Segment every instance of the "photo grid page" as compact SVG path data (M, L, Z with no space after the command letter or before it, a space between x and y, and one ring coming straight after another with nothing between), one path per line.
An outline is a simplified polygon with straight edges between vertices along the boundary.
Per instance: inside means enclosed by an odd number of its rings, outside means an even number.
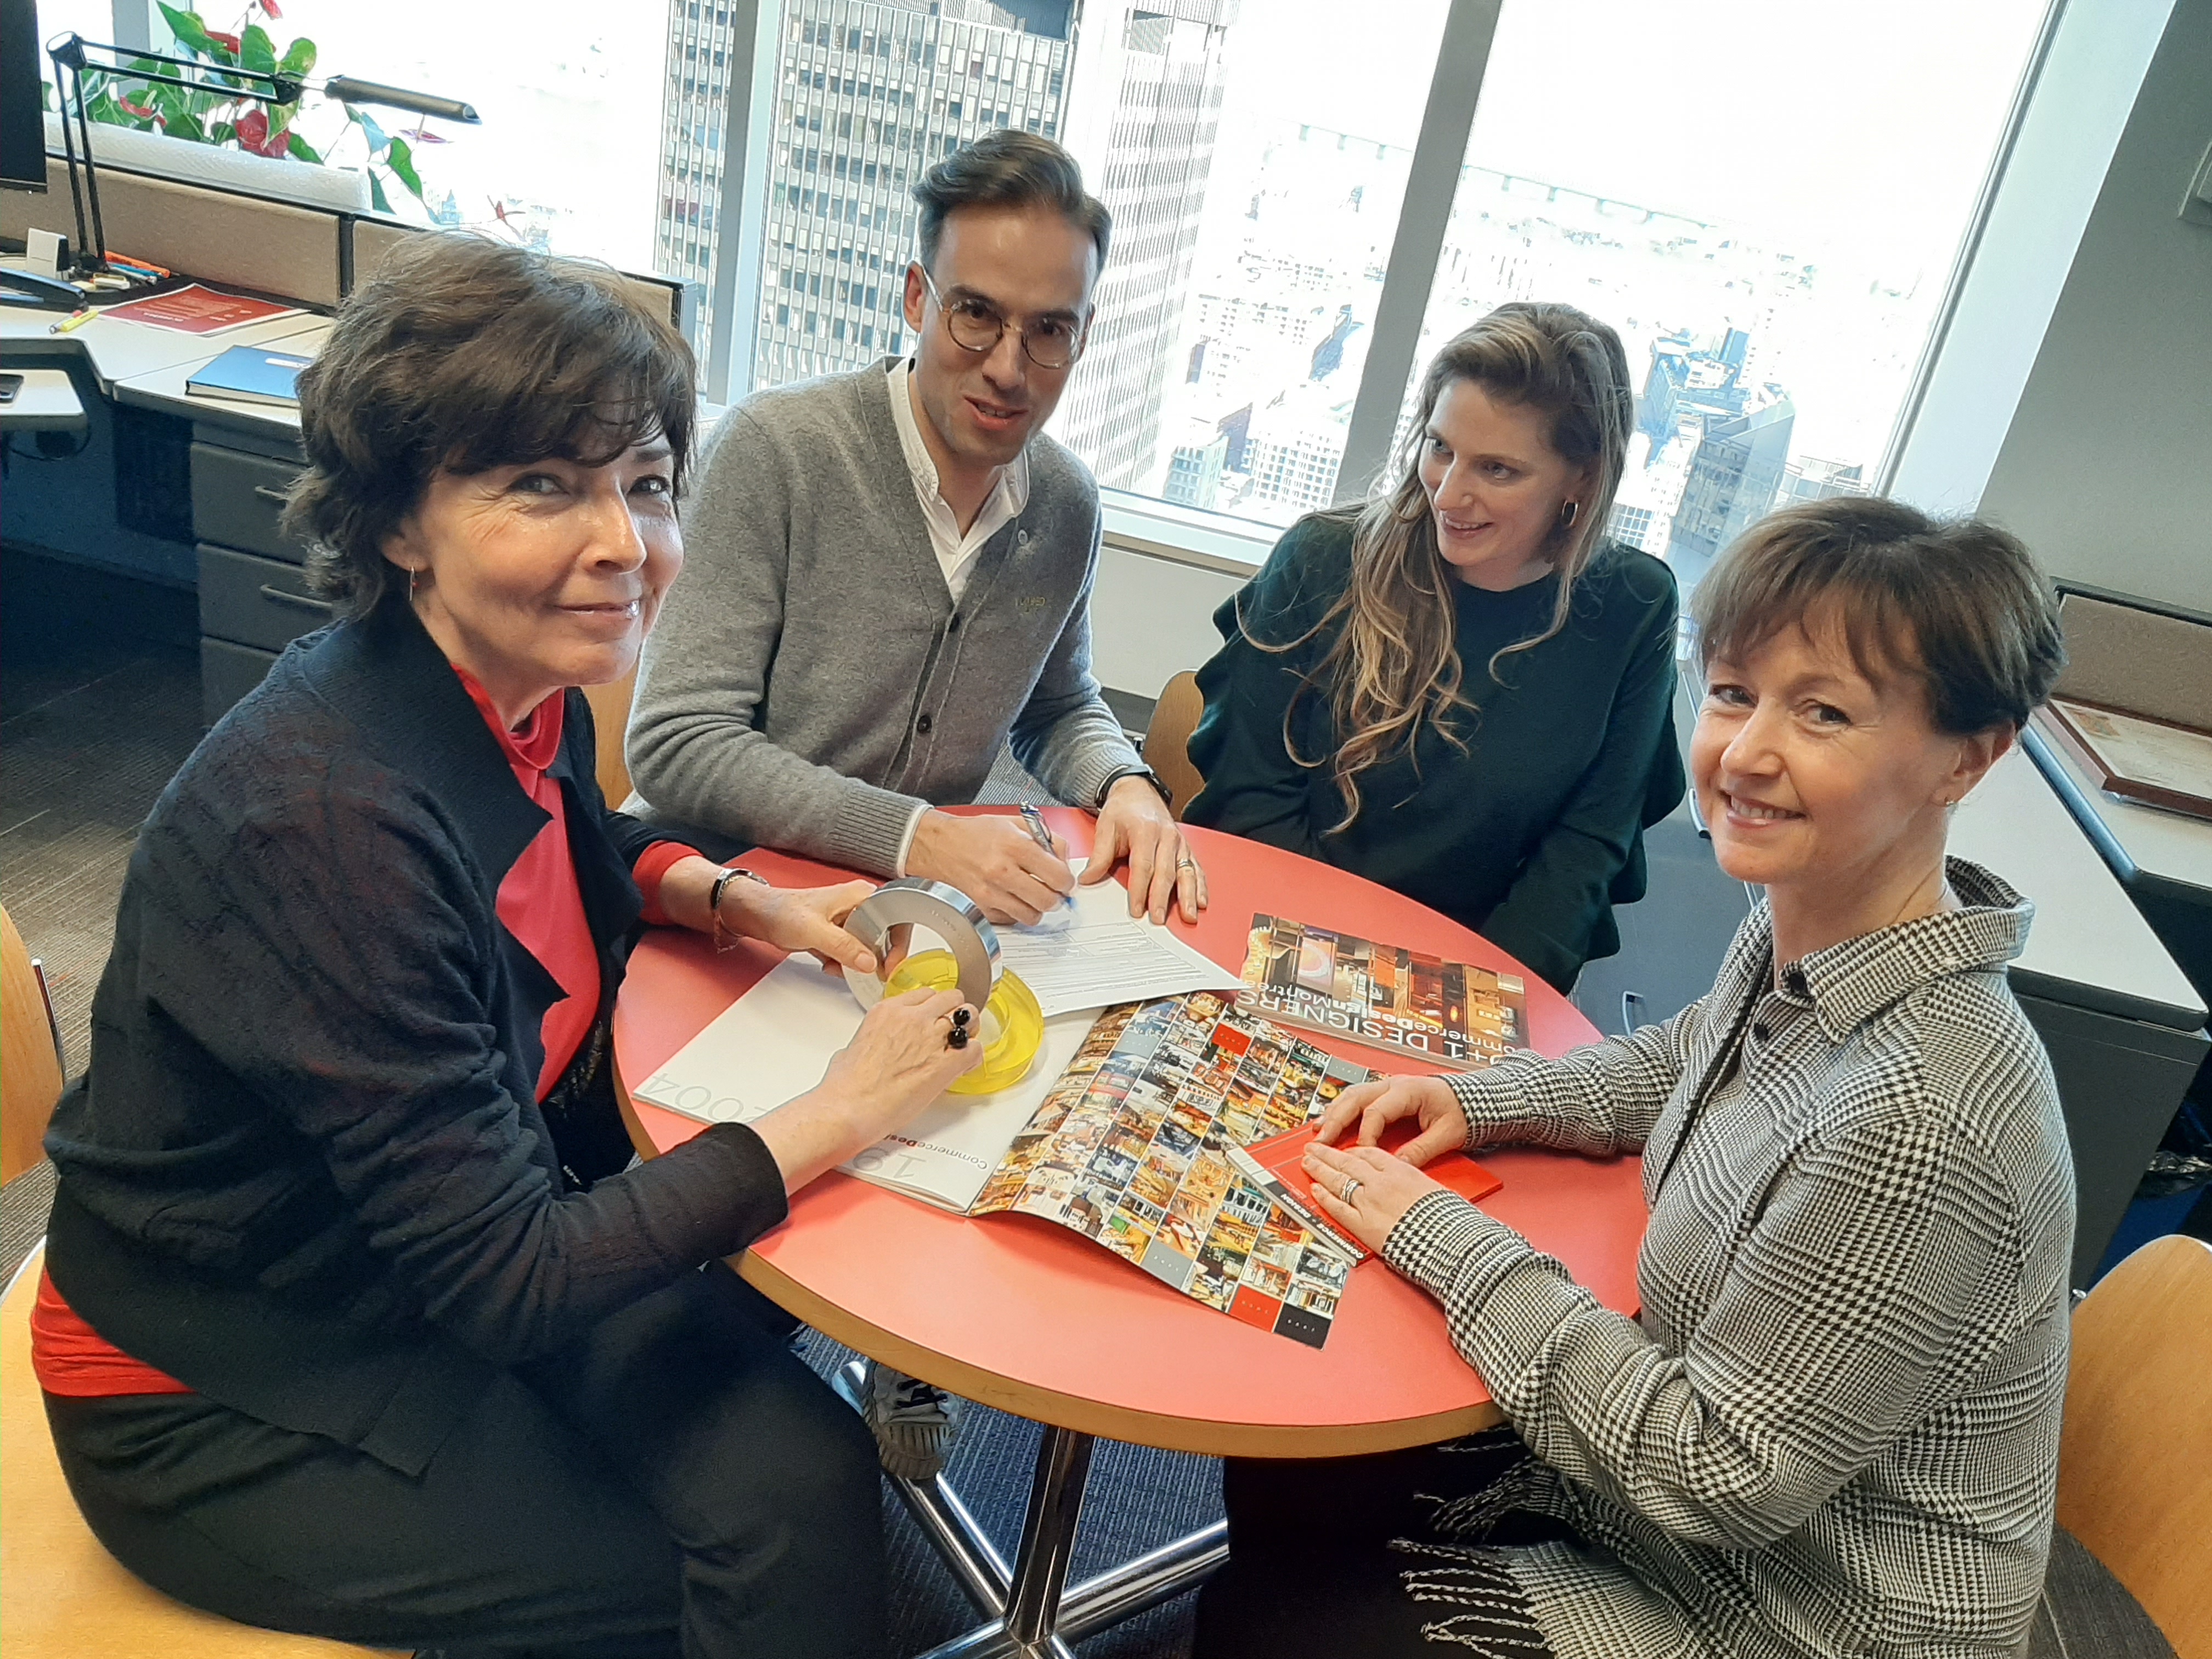
M1229 998L1198 993L1107 1010L971 1209L974 1215L1007 1211L1036 1215L1084 1234L1194 1299L1247 1322L1318 1348L1325 1342L1353 1260L1340 1243L1317 1233L1232 1170L1227 1152L1305 1123L1365 1072L1236 1008Z

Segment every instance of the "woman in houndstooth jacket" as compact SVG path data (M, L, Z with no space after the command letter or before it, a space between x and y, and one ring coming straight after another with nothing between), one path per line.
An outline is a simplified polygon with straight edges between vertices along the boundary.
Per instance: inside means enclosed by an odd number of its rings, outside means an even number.
M1884 500L1836 499L1784 510L1750 529L1694 596L1706 685L1690 768L1722 868L1767 892L1731 946L1712 992L1671 1021L1553 1060L1522 1054L1469 1077L1397 1080L1348 1091L1335 1106L1310 1165L1334 1215L1444 1305L1460 1352L1480 1371L1510 1426L1448 1447L1322 1464L1231 1463L1225 1477L1233 1559L1201 1599L1200 1654L1420 1653L1436 1643L1492 1656L1991 1656L2014 1650L2031 1621L2050 1539L2066 1345L2074 1182L2057 1095L2042 1048L2006 983L2033 908L1994 874L1944 853L1948 812L2008 750L2063 661L2046 590L2020 543L1983 523L1941 524ZM1640 1316L1611 1313L1515 1232L1430 1180L1417 1166L1445 1147L1504 1142L1642 1158L1650 1223L1639 1259ZM1425 1132L1397 1158L1373 1145L1385 1124L1410 1116Z

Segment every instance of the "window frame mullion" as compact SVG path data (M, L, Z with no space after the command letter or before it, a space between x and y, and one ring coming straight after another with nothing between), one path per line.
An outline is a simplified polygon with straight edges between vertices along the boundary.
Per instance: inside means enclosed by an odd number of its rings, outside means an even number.
M759 323L769 167L775 147L774 124L782 52L783 0L731 0L728 52L713 287L713 328L704 366L704 392L708 400L726 405L750 394Z
M1340 504L1362 499L1389 459L1466 155L1503 0L1450 0L1362 374L1339 469L1334 500Z

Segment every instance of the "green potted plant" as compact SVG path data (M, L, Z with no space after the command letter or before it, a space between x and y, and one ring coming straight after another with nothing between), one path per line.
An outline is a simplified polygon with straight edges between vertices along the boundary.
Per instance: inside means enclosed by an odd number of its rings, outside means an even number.
M276 106L226 95L219 88L247 84L225 71L237 69L304 77L314 69L318 50L313 40L300 36L280 50L264 22L282 21L279 0L250 0L234 31L210 30L198 12L159 3L174 40L176 54L204 65L211 88L195 90L132 78L131 71L155 72L163 67L137 58L117 70L88 70L83 78L87 116L94 122L161 134L172 138L320 165L340 165L333 158L356 132L363 143L362 164L376 210L394 213L386 180L394 180L429 211L415 155L419 145L444 142L419 124L410 133L388 133L370 112L349 103L341 103L346 122L335 140L319 150L298 129L301 103Z

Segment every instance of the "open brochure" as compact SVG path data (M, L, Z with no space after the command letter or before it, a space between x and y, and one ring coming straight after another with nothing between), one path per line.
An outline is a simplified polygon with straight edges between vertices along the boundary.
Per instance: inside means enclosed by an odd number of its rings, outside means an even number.
M1528 1047L1524 982L1518 977L1260 913L1253 916L1238 1006L1266 1018L1395 1052L1408 1053L1450 1069L1474 1070L1487 1066L1508 1050Z
M969 1211L977 1215L1008 1211L1039 1216L1093 1239L1187 1296L1247 1322L1317 1347L1324 1343L1353 1261L1333 1233L1319 1232L1234 1172L1228 1155L1238 1147L1316 1116L1341 1089L1368 1073L1236 1009L1224 996L1200 993L1106 1011Z
M1353 1259L1333 1235L1321 1235L1231 1170L1229 1150L1307 1121L1365 1072L1236 1010L1227 996L1199 993L1047 1020L1044 1047L1024 1081L989 1097L943 1096L914 1121L842 1167L854 1176L961 1214L1032 1214L1083 1233L1197 1301L1315 1347L1324 1342ZM849 1039L861 1016L847 993L811 963L792 958L778 967L633 1092L639 1097L707 1121L750 1121L817 1083L829 1055Z

